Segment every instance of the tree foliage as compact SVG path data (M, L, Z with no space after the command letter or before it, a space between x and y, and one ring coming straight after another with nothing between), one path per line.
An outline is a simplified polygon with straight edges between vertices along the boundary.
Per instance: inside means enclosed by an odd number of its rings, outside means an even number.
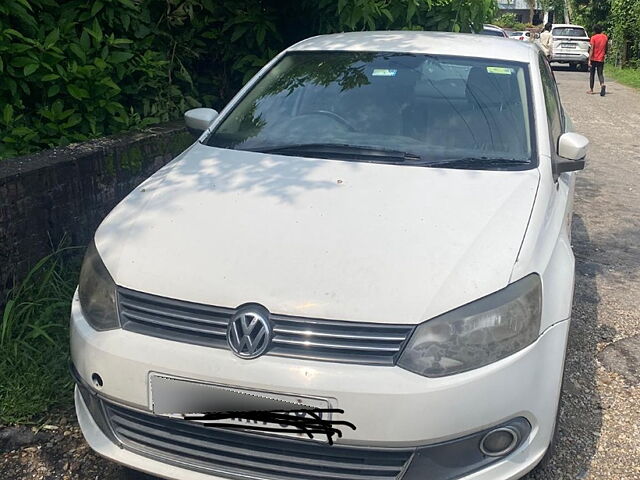
M611 26L610 31L613 42L613 52L616 63L632 66L636 68L640 68L640 1L636 0L611 0Z
M279 51L301 39L317 34L359 30L418 29L464 32L479 30L495 11L495 0L266 0L1 0L0 8L0 158L95 137L176 118L186 109L202 104L220 108L242 84Z
M618 64L640 67L640 8L640 0L570 0L572 15L572 21L585 26L589 32L593 32L593 28L596 24L600 24L611 38L611 48L608 56Z

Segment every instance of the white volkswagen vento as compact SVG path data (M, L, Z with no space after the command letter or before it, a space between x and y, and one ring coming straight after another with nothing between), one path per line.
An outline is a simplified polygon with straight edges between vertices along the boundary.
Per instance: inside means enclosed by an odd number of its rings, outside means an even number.
M263 68L220 113L200 108L186 113L187 126L201 134L197 142L133 191L103 222L87 252L71 317L71 339L77 415L87 441L99 454L139 470L175 479L457 479L490 480L519 478L540 462L553 444L574 288L574 259L569 241L575 171L583 168L588 140L570 130L549 65L535 46L491 37L415 32L374 32L320 36L296 43Z

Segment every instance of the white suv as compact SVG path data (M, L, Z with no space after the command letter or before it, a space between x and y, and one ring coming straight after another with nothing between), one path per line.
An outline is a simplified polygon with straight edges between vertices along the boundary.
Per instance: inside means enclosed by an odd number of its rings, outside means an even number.
M570 131L548 62L534 45L488 37L404 31L338 34L307 39L281 53L249 82L219 115L209 108L186 112L187 126L202 135L190 148L138 187L105 218L87 252L71 314L71 344L78 420L89 444L102 456L164 478L195 479L515 479L533 468L545 455L554 436L574 287L574 259L569 241L575 171L583 168L588 140Z
M586 70L589 59L590 47L590 38L583 27L578 25L564 24L557 24L552 26L553 48L552 57L549 61L561 63L567 63L573 68L580 67Z

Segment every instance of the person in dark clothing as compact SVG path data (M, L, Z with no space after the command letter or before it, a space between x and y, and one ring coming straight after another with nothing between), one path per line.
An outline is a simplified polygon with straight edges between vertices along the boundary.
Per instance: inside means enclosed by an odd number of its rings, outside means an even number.
M595 34L591 37L590 42L591 47L590 52L589 64L590 70L590 90L586 93L593 94L594 90L595 73L597 72L601 88L600 89L600 95L605 97L606 89L604 81L603 69L608 47L608 39L607 35L603 33L603 28L599 25L595 25L594 28Z

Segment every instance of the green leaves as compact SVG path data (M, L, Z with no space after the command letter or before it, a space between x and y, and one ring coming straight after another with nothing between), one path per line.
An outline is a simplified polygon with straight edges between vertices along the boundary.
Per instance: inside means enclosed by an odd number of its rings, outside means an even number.
M417 10L417 5L416 0L408 0L407 12L406 17L406 23L410 23L414 16Z
M58 85L53 85L47 89L47 97L53 97L57 95L60 91L60 86Z
M103 38L103 33L99 23L97 19L94 19L93 23L91 27L92 28L86 27L84 28L85 32L86 32L92 37L93 37L96 42L96 45L98 45L102 42Z
M104 5L100 0L96 0L98 1L95 1L91 9L91 11L90 13L92 17L96 15L104 6Z
M118 51L110 53L108 58L111 63L116 64L125 62L133 57L133 53L129 52L119 51Z
M89 98L89 94L87 90L81 87L77 86L73 84L70 84L66 86L66 88L70 95L79 100L86 99L84 98Z
M6 125L10 124L13 118L13 115L14 111L12 106L8 104L4 106L2 114L3 123Z
M47 49L51 48L58 40L60 36L60 32L58 28L55 28L49 32L46 37L43 43L44 44L44 48Z
M85 50L78 44L74 43L70 43L68 46L69 50L80 60L83 62L81 63L86 63L86 57Z
M33 73L38 69L38 64L34 63L33 63L26 65L23 70L23 73L25 77L27 77Z

